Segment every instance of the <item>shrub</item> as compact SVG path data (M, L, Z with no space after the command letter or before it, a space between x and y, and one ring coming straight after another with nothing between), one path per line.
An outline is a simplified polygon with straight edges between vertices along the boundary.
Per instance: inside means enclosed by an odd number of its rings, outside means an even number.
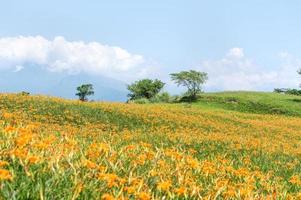
M17 94L24 96L29 96L31 94L29 92L23 91Z
M130 100L128 103L145 104L151 103L150 102L150 100L146 98L141 98L139 99Z
M297 95L301 96L301 90L294 89L284 88L275 88L274 91L275 93L279 93L293 95Z
M151 102L154 103L170 103L171 101L171 95L167 92L163 92L156 95L156 96L150 99Z

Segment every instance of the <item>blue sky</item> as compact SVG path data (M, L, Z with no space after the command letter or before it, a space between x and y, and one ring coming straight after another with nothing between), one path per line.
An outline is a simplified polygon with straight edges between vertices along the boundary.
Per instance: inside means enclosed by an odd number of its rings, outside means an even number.
M234 0L221 1L213 0L162 1L156 0L150 1L132 0L122 1L112 0L108 1L96 0L53 0L49 1L31 0L22 1L10 0L1 2L0 15L0 69L14 71L21 71L28 63L46 66L49 72L64 73L90 73L103 75L129 82L141 77L161 78L168 83L168 88L175 90L174 86L168 81L168 74L179 70L194 69L209 72L209 80L205 88L209 91L232 90L271 90L275 87L297 87L301 81L296 72L301 65L301 2L296 0L250 0L246 1ZM114 47L121 48L123 56L120 60L120 51ZM81 49L75 43L82 40ZM40 44L41 50L33 51ZM2 52L11 51L9 60L7 53ZM44 51L43 55L32 56ZM80 61L70 62L70 58ZM96 47L90 43L102 45ZM41 61L46 56L48 61ZM28 50L31 43L35 43ZM87 53L81 55L82 50Z

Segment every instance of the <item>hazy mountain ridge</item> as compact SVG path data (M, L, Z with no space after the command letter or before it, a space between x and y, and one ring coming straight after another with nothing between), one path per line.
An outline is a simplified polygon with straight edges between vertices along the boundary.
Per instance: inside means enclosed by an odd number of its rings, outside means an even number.
M43 94L73 99L78 97L75 96L76 91L76 87L80 85L85 83L89 83L93 84L94 88L95 94L91 99L95 100L116 101L126 101L127 94L126 87L126 83L121 81L106 77L97 75L80 74L72 75L60 73L54 73L31 65L30 70L28 67L20 71L16 72L11 71L9 72L1 72L0 81L0 92L18 92L25 91L29 92L33 94Z

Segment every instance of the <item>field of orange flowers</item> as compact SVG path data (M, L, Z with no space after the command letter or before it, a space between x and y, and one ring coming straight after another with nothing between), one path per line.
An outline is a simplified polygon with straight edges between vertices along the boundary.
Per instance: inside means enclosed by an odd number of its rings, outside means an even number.
M26 96L10 94L0 94L0 199L139 199L143 200L156 199L301 199L301 118L288 117L279 115L259 115L209 109L203 110L194 106L153 104L149 105L114 103L89 103L39 96Z

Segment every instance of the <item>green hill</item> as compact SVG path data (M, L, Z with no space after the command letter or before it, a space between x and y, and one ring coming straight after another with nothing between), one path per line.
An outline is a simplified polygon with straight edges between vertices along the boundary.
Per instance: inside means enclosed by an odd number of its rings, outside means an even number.
M0 199L139 199L143 200L160 199L273 199L293 199L301 194L301 118L285 115L300 115L299 98L268 93L256 93L238 92L230 93L203 94L199 102L192 104L145 104L101 102L82 102L51 97L9 94L0 94ZM252 114L258 111L265 114ZM283 113L275 115L266 113Z
M206 93L201 96L198 101L195 105L204 108L210 108L232 110L241 112L263 114L281 114L291 116L301 116L301 96L288 95L268 92L244 92L240 91L238 92L230 92L210 93Z

